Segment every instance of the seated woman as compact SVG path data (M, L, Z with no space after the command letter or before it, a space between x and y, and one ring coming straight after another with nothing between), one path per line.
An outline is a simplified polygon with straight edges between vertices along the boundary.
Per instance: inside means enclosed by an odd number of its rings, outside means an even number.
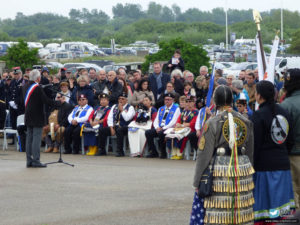
M156 108L152 107L152 98L149 96L145 96L143 100L143 104L141 105L140 106L137 112L136 120L131 122L128 126L129 127L128 132L128 137L131 155L131 156L135 157L139 157L142 156L143 152L146 142L145 131L151 129L152 125L152 123L154 120L156 116L157 112Z
M131 104L135 107L136 107L140 104L143 103L145 95L146 96L150 96L153 100L152 104L156 103L154 101L154 97L153 93L150 89L149 85L149 81L144 79L140 81L138 88L138 90L133 93L132 101Z
M92 113L89 119L89 122L85 127L83 131L85 132L84 135L84 145L89 147L89 151L86 155L97 155L98 137L97 139L99 128L102 127L107 127L107 118L110 110L109 103L109 96L106 94L100 94L99 96L100 106L95 109L93 115Z
M165 131L167 139L168 138L172 138L171 149L172 149L171 158L171 159L175 159L178 160L183 159L183 152L185 148L187 140L188 140L187 136L191 131L194 132L195 130L195 123L197 118L198 112L198 111L195 107L195 97L193 96L188 96L190 97L186 98L185 110L182 111L179 117L175 126L175 128L171 128ZM167 144L170 145L170 143Z
M193 87L192 83L188 81L185 81L184 84L184 89L183 93L184 91L184 96L196 96L196 93L194 88Z

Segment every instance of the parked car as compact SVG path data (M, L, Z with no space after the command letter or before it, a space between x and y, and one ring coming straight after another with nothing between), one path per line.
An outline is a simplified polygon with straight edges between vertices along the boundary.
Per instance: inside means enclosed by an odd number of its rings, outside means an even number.
M103 68L98 66L99 65L88 63L66 63L62 66L67 69L72 69L72 68L76 69L81 68L85 68L89 70L90 68L94 68L97 72L101 70Z
M66 60L76 58L75 53L70 51L66 52L58 52L50 53L46 58L46 59L59 60Z
M223 75L227 75L231 74L235 76L236 78L238 77L241 70L246 70L250 69L251 70L255 70L257 67L257 63L256 63L242 62L244 63L240 63L236 64L229 68L225 68L223 71Z

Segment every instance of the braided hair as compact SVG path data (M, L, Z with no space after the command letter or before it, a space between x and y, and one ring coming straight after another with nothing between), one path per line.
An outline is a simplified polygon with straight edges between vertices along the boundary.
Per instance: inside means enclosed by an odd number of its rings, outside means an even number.
M227 106L231 106L233 102L233 95L231 89L227 86L223 85L219 85L215 90L213 95L213 99L215 103L217 108L220 107L227 105Z

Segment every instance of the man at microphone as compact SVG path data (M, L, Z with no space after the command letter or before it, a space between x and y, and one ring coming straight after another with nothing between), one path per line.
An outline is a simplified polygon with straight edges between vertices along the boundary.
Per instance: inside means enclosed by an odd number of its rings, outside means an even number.
M45 123L45 117L43 108L44 104L51 106L58 107L62 104L58 101L54 101L47 97L42 88L39 84L41 80L41 76L40 72L36 69L35 69L30 72L29 77L29 81L26 85L22 87L22 102L25 106L25 125L27 126L26 147L27 168L31 167L38 168L46 167L46 165L40 162L40 149L42 132L42 128Z

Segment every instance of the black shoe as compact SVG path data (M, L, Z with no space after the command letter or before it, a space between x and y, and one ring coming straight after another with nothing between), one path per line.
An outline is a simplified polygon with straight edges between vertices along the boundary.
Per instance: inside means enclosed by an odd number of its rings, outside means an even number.
M32 163L31 167L36 168L44 168L48 166L46 164L38 163Z
M32 163L27 163L26 166L28 168L32 167Z
M147 155L146 154L146 158L158 158L158 154L156 153L151 153Z
M166 159L167 157L167 155L165 154L161 154L160 157L160 159Z
M106 151L99 150L95 155L96 156L103 156L107 155L106 152Z
M8 145L14 145L15 143L14 139L11 143L8 143Z
M70 151L64 151L63 154L72 154L72 152Z
M118 157L124 157L125 156L123 152L117 152L115 156Z
M79 151L73 151L72 154L79 154Z

